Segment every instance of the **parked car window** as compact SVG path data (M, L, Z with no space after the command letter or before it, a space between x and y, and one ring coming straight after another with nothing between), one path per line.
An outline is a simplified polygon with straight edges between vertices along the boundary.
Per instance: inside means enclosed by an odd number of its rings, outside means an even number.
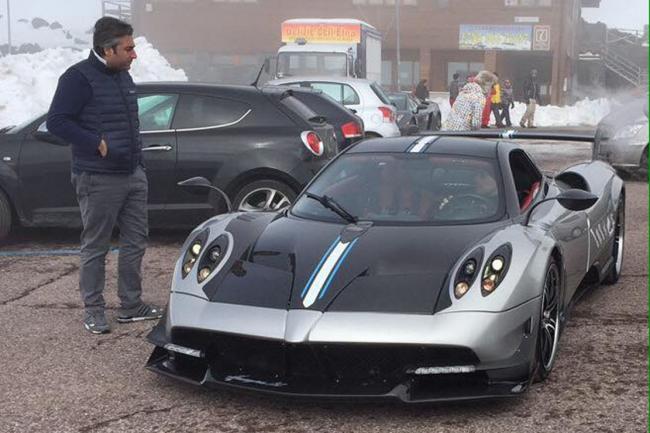
M166 130L170 129L178 97L176 94L156 94L152 95L143 95L138 98L138 111L141 131L153 131Z
M408 103L407 100L406 95L390 95L390 99L392 104L395 105L398 110L402 111L406 111L408 107Z
M249 106L241 102L228 99L211 97L199 95L183 94L180 98L176 114L174 118L173 125L175 129L181 129L220 126L230 124L242 118L249 110Z
M375 82L373 82L370 87L376 95L384 104L388 104L390 105L391 103L389 98L380 86Z
M344 105L358 105L360 101L359 97L355 90L350 85L334 83L315 82L310 84L312 88L320 90L336 101Z

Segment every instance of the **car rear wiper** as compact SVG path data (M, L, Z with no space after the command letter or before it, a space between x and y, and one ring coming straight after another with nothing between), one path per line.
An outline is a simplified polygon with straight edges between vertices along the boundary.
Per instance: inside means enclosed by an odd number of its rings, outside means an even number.
M326 195L321 196L307 192L305 194L307 197L315 200L322 204L325 207L333 211L345 220L351 223L357 223L358 219L345 210L338 202L331 197L329 197Z

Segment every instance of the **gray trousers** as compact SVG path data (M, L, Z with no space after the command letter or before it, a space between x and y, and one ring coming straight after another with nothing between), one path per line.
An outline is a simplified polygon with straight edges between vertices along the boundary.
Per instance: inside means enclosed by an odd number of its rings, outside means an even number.
M145 252L148 235L147 199L148 187L146 172L139 166L132 174L104 174L90 173L72 174L72 181L80 207L83 229L81 236L80 267L79 287L86 311L93 312L103 311L105 306L103 294L105 283L105 257L109 250L112 231L116 224L119 229L118 294L121 304L120 311L129 314L141 305L142 286L141 263Z

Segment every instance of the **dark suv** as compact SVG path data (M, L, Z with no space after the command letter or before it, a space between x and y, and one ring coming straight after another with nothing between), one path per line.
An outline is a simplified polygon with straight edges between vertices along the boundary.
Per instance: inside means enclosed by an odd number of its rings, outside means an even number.
M214 195L198 194L191 189L178 187L177 182L195 176L203 176L228 194L236 210L274 210L288 205L314 174L336 154L336 140L332 126L293 96L289 89L259 89L254 87L205 85L182 83L157 83L138 85L138 101L143 152L149 183L149 209L150 225L154 227L191 227L223 209ZM77 227L81 226L79 211L70 181L70 147L48 132L43 115L33 120L0 133L0 237L7 234L13 221L25 226L60 226Z

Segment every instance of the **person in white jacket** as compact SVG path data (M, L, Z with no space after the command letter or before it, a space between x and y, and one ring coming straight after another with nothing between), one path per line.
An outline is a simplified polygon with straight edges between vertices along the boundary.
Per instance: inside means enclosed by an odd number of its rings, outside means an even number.
M481 126L482 114L488 96L493 85L498 82L498 78L492 73L488 71L481 71L461 89L459 94L443 127L444 130L455 131L480 130Z

